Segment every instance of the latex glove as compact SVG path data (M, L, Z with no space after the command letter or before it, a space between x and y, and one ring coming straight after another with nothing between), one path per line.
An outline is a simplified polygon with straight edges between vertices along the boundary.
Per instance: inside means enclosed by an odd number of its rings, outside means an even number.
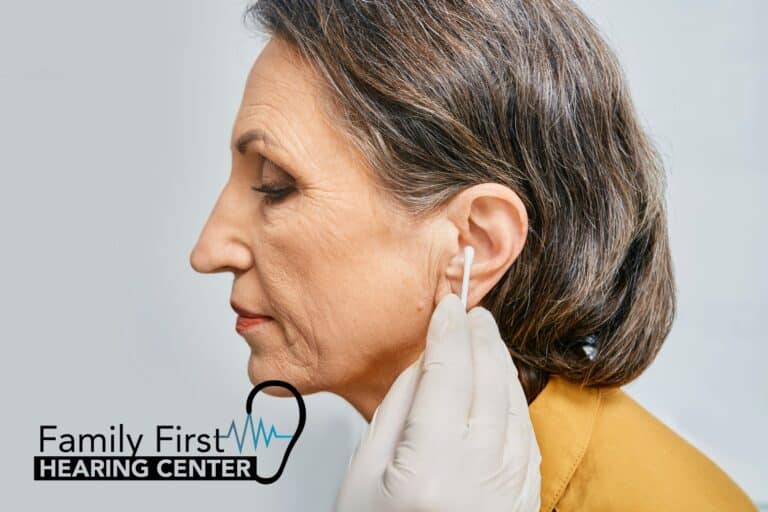
M528 411L527 402L510 355L501 338L494 318L486 308L476 307L466 313L458 296L451 293L441 299L430 320L426 348L417 361L398 376L365 430L352 456L336 500L337 512L453 512L538 512L540 507L540 454Z

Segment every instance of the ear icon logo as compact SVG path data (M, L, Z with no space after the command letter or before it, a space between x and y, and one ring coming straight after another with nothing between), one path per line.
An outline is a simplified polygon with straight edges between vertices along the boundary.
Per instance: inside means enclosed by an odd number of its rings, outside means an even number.
M296 429L288 444L277 472L273 475L268 477L262 477L256 474L254 478L261 484L269 484L273 483L279 479L285 467L288 457L301 434L304 428L306 420L306 407L303 398L296 388L287 382L279 380L267 380L256 385L249 394L246 401L246 412L249 417L252 412L252 403L256 395L262 390L267 387L281 387L289 391L294 397L297 403L299 411L299 417Z

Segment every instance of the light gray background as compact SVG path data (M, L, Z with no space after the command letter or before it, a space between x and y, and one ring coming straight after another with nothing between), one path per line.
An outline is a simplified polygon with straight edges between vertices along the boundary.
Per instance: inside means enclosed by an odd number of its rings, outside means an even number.
M135 432L168 421L198 431L226 425L240 410L249 386L246 374L247 347L233 329L234 317L228 305L231 275L199 276L188 267L188 254L229 172L228 142L246 74L262 44L240 24L244 0L110 2L77 0L66 2L3 2L0 6L0 227L2 235L2 438L1 509L160 510L207 510L224 505L259 510L328 510L363 422L347 404L329 393L308 397L309 422L282 479L272 487L237 483L34 483L31 476L40 423L56 423L70 432L103 431L120 421ZM679 294L679 314L671 334L653 367L625 389L636 399L716 461L757 501L768 501L768 379L766 375L766 232L766 64L768 4L762 1L683 1L613 2L592 0L580 2L606 33L627 72L641 117L662 151L669 173L670 229ZM278 424L293 414L283 401L267 398L262 410Z

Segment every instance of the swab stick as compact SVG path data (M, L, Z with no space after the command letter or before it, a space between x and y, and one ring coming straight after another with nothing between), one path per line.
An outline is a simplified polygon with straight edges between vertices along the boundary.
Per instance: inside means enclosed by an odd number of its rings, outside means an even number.
M464 305L465 311L467 306L467 296L468 296L471 267L474 255L474 249L471 245L464 248L464 261L462 278L461 297L462 304Z

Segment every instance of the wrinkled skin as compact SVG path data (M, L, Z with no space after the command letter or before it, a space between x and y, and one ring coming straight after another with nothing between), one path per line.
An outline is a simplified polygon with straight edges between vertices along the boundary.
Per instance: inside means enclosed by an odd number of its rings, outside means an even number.
M191 265L199 272L233 272L232 301L246 309L273 319L241 334L251 348L248 374L253 383L275 378L290 382L304 394L326 390L346 398L368 421L395 379L424 349L428 324L439 298L448 292L460 293L462 245L469 243L476 248L474 279L468 306L476 305L514 260L525 242L526 212L515 192L496 184L481 184L459 194L444 211L418 224L376 189L371 171L349 141L323 114L326 97L318 77L279 39L273 38L259 55L248 76L232 136L233 145L246 132L259 128L266 136L248 143L244 155L233 146L231 173L190 256ZM250 188L263 185L295 188L273 205L265 200L267 196ZM269 388L274 395L283 394L278 388Z

